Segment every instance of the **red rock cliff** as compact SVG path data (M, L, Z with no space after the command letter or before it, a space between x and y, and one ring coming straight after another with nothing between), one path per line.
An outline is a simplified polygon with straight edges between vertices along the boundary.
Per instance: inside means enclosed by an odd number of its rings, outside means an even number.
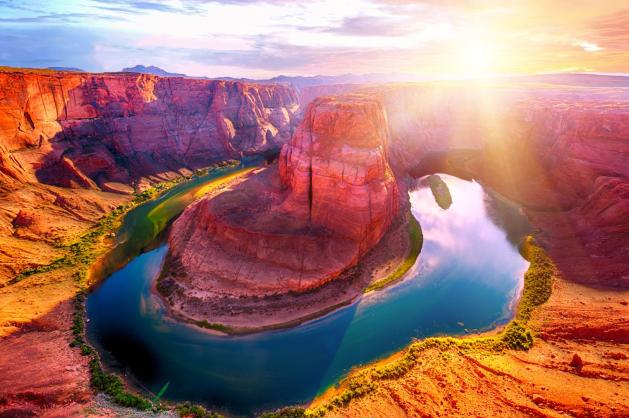
M295 112L298 106L295 92L288 86L247 84L233 81L218 81L177 78L163 78L151 75L115 74L39 73L15 70L11 72L0 72L0 171L3 177L44 182L66 186L94 187L108 181L127 183L140 177L204 166L212 162L280 147L292 134Z
M282 148L279 167L282 183L291 189L291 193L284 205L295 211L308 211L307 215L313 224L321 225L342 235L354 239L367 249L371 248L381 237L397 212L397 195L396 184L386 156L387 138L387 124L385 115L379 102L365 97L348 95L341 100L333 98L320 98L309 106L306 116L290 143Z
M172 270L186 298L201 293L209 300L216 295L247 296L306 291L323 285L357 263L361 256L378 242L398 213L398 190L386 156L387 131L384 113L378 102L364 97L347 97L339 100L332 98L320 99L311 104L302 123L290 143L283 147L278 168L274 166L254 175L233 189L215 197L203 199L187 208L173 226L169 239Z

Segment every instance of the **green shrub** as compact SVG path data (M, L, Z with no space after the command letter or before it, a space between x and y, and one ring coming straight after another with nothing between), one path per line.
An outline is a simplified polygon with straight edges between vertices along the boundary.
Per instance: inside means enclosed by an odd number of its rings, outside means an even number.
M113 397L114 402L122 406L134 408L142 410L148 410L152 408L151 402L144 398L130 393L126 391L121 379L117 376L111 373L107 373L102 370L98 357L95 354L90 361L89 365L91 374L91 382L94 389L101 391Z
M81 354L85 356L92 354L94 351L89 345L85 344L81 344L80 346L81 348Z
M507 326L501 336L501 340L507 348L517 350L527 350L531 348L533 344L533 337L531 331L516 320L514 320Z
M260 416L262 418L301 418L306 417L306 409L299 407L286 407L273 412L269 412L265 413Z
M552 262L541 248L536 245L531 237L527 237L523 242L520 249L521 253L531 263L525 274L524 281L524 285L520 302L518 308L517 319L524 322L528 321L534 308L546 302L550 297L552 290L552 278L555 273L555 269Z
M216 323L210 323L206 320L201 320L195 322L196 325L203 328L214 330L227 333L231 331L233 330L229 327L225 325Z
M403 277L415 263L421 251L423 244L423 236L420 224L415 218L412 213L409 213L408 230L409 234L410 246L409 254L402 263L398 266L396 270L387 276L369 285L364 291L365 293L376 290L379 290L389 285Z
M194 405L190 402L186 402L177 406L176 411L180 417L184 417L189 418L189 417L196 418L220 418L221 415L208 411L203 407L199 405Z

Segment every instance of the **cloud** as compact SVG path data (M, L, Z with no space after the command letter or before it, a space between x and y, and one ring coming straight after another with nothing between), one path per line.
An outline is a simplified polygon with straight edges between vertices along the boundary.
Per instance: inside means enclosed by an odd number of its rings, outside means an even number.
M594 43L583 41L573 42L573 46L577 46L583 49L584 51L591 52L601 51L603 48Z
M18 10L37 13L43 14L46 12L40 8L36 8L25 5L23 1L13 0L0 0L0 8Z
M412 19L400 19L399 17L387 16L363 16L345 17L340 26L328 29L329 32L345 35L360 36L378 36L391 37L402 36L414 32L417 28L416 20Z
M201 2L184 1L177 5L169 1L149 0L140 1L136 0L92 0L96 7L100 9L130 14L140 14L149 11L154 11L168 13L191 13L198 12L198 8L196 6Z
M121 19L117 18L98 14L82 13L53 13L42 15L23 17L0 18L0 23L81 23L87 20L106 20L117 21Z
M114 11L129 14L140 14L149 11L161 12L165 13L188 14L200 13L203 11L202 6L209 4L242 5L246 5L254 3L283 4L299 3L307 0L299 0L295 1L287 0L183 0L179 1L165 0L91 0L97 8L110 11Z
M592 21L591 28L595 36L598 43L609 49L623 50L625 51L629 50L629 9L624 9L596 18Z
M578 4L571 13L560 17L548 13L549 6L558 2L567 7L569 0L542 0L531 2L504 2L496 0L401 1L391 0L125 0L87 0L83 2L68 2L0 0L0 57L2 64L21 66L74 66L92 70L115 70L140 63L167 67L170 71L200 75L270 76L279 73L324 74L390 72L411 72L427 75L466 71L464 58L488 50L490 70L504 73L554 71L564 68L590 68L600 71L620 72L629 70L629 12L613 0L599 4Z

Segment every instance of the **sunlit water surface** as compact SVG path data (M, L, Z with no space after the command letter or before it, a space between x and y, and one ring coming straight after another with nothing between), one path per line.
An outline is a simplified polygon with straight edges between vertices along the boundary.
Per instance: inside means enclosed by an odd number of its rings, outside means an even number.
M528 263L519 255L516 245L525 228L525 222L517 210L486 193L479 184L443 175L454 201L449 209L443 210L436 203L430 189L423 185L410 193L413 214L420 222L424 236L424 245L418 261L402 282L387 289L367 295L354 304L317 320L291 329L234 337L215 336L200 329L165 319L162 305L150 292L151 283L158 273L167 250L165 245L136 257L130 263L107 278L88 298L88 337L99 349L106 364L129 375L139 385L156 393L165 383L170 382L165 398L173 400L190 400L220 408L232 414L245 415L290 404L305 403L341 377L351 368L387 355L407 345L412 339L444 334L456 335L490 328L509 320ZM135 219L138 228L142 228L140 220Z

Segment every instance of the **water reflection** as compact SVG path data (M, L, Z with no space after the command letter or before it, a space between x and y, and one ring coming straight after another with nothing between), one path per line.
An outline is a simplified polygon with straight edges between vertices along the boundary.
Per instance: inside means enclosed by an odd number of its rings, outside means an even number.
M506 233L507 240L515 247L519 245L523 236L529 235L532 231L532 227L529 221L525 215L521 207L507 200L491 190L486 190L484 197L484 202L489 219Z
M390 288L369 294L358 302L325 317L292 329L237 337L221 337L164 318L161 306L150 292L151 281L158 272L166 250L165 246L139 256L104 282L88 299L89 338L97 345L111 354L103 356L107 364L129 369L141 383L156 391L167 382L172 382L164 397L179 400L188 399L226 408L229 412L248 415L254 411L305 402L336 381L352 367L392 353L417 338L440 334L461 334L468 331L488 328L511 317L510 304L521 283L526 263L488 215L486 197L480 184L442 175L453 197L453 203L446 212L439 207L428 187L420 187L410 193L413 214L418 218L423 229L424 245L418 261L402 282ZM135 349L126 353L126 339Z

